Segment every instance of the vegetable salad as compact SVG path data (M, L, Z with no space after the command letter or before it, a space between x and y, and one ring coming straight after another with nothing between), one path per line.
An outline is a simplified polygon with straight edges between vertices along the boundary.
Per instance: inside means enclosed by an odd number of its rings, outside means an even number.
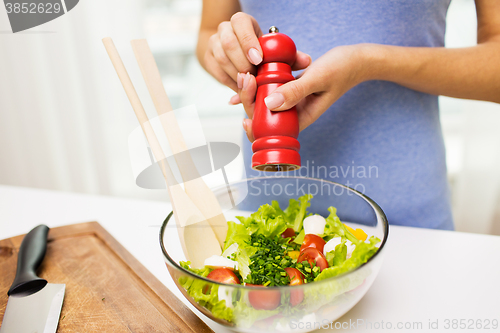
M307 284L337 276L355 269L367 261L378 249L377 244L381 241L375 236L370 237L361 229L354 230L340 221L333 206L328 208L330 214L326 218L307 212L312 195L307 194L297 199L290 199L288 208L282 209L276 200L262 206L248 217L237 216L238 222L228 221L228 231L221 256L207 257L204 268L192 268L189 262L180 262L181 266L199 275L221 283L262 287L263 291L251 291L245 296L234 293L228 293L225 286L209 285L203 281L182 277L180 282L182 286L195 301L210 310L214 316L231 322L239 318L245 318L249 324L258 319L267 318L285 309L288 313L306 309L310 305L302 289L292 292L284 300L278 289L274 293L270 287Z

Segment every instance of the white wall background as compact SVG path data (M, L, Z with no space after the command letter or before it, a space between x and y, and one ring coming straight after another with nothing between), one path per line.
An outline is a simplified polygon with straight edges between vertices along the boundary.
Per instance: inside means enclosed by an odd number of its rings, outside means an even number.
M452 187L452 195L453 211L457 230L471 232L500 234L500 221L497 211L500 204L500 132L497 127L500 122L500 105L487 102L462 100L444 97L440 97L441 117L445 139L450 182ZM477 24L474 0L452 0L448 13L447 22L446 47L463 47L472 46L477 43Z
M101 38L108 36L113 37L146 109L153 116L154 110L131 50L129 40L147 37L163 75L166 88L175 108L196 103L208 141L240 142L242 137L241 120L243 113L241 107L227 105L232 91L221 86L201 69L194 56L194 52L201 8L201 0L106 0L82 0L72 11L56 20L22 33L11 34L6 12L0 8L0 184L138 198L163 200L167 197L164 191L143 190L135 186L129 160L127 142L129 134L138 124L102 45ZM500 132L497 128L500 123L500 106L490 103L441 98L441 115L446 143L450 182L452 189L454 213L458 230L500 234L500 222L495 222L495 215L499 218L500 186ZM449 48L467 46L476 44L476 20L473 0L453 0L449 12L446 43Z

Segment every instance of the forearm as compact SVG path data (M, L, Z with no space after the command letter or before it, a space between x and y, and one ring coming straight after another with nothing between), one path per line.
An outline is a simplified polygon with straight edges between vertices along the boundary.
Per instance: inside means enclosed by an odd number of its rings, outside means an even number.
M206 70L205 61L204 57L207 49L208 47L208 43L210 36L211 36L217 32L217 30L215 29L200 29L198 37L198 39L196 51L197 58L201 66Z
M203 68L207 70L205 63L205 54L208 47L209 38L217 32L219 24L224 21L229 21L232 15L241 10L238 0L203 0L203 5L196 54L198 59Z
M363 44L360 51L363 64L363 80L384 80L394 82L415 90L431 94L470 99L485 100L500 103L500 41L492 40L473 47L452 49L423 47L405 47L370 44Z

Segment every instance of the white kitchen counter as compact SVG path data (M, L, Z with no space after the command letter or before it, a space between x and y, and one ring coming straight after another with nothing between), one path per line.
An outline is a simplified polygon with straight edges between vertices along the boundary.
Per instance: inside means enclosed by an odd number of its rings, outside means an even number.
M492 320L500 321L500 237L484 235L391 226L382 269L373 285L363 299L350 311L337 321L337 327L344 325L344 329L335 329L334 322L332 331L347 331L384 332L390 329L397 332L460 332L460 324L465 325L467 332L499 332L500 328L493 329ZM27 232L36 225L43 223L51 227L96 220L106 229L147 268L185 303L193 309L176 288L164 264L159 245L159 226L171 209L169 203L67 193L16 187L0 186L0 240ZM195 310L198 315L217 332L230 332L221 326L208 319ZM490 320L489 329L485 329L486 320ZM429 322L433 323L433 328L429 329Z

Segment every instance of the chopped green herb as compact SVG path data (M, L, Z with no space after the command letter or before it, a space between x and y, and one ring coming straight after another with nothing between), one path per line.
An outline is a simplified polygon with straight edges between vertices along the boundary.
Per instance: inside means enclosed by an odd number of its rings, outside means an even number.
M261 257L249 265L250 273L243 282L253 284L271 286L279 286L289 284L289 279L284 269L289 266L291 262L291 258L285 255L287 247L286 244L283 244L281 236L277 236L273 238L265 237L264 235L255 233L251 235L249 243L258 250L256 252L251 258ZM264 252L266 255L263 259Z

